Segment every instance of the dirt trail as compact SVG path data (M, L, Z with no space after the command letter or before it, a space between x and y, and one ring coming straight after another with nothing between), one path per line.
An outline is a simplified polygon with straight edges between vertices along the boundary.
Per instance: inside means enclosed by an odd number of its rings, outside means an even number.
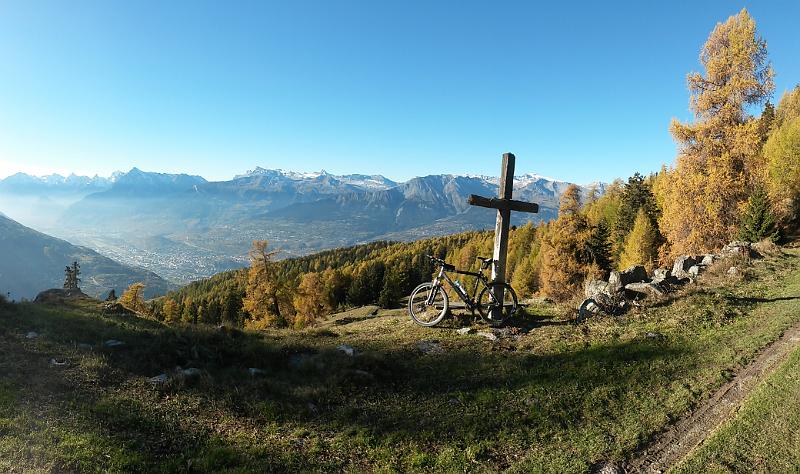
M742 402L755 386L779 366L800 343L800 323L785 331L779 339L763 349L751 363L739 371L733 379L718 389L712 396L689 415L670 427L625 466L626 472L635 472L658 473L665 472L678 463L696 447L702 443L712 432L737 411Z

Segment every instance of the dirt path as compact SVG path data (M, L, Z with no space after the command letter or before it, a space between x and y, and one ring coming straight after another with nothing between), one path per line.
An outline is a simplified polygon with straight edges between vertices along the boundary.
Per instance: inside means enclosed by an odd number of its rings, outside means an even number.
M711 433L738 410L742 402L755 386L781 364L800 343L800 323L784 332L780 338L762 350L754 361L739 371L733 379L718 389L712 396L689 415L670 427L625 466L626 472L635 472L658 473L665 472L678 463L696 447L702 443Z

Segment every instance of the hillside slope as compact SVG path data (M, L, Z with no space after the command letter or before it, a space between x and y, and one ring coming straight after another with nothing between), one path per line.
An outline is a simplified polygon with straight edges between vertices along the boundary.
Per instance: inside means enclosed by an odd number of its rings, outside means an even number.
M63 308L29 304L0 310L0 470L164 472L187 471L210 472L384 471L419 472L585 472L601 461L624 462L671 422L687 413L788 328L800 323L800 259L794 250L788 255L758 262L740 278L704 281L647 308L641 307L623 318L598 318L577 326L560 316L553 306L534 306L515 326L494 332L498 339L492 342L479 334L458 335L455 321L434 330L413 325L402 309L373 313L374 307L333 315L321 326L301 331L244 332L187 326L170 327L132 316L104 316L92 302ZM104 343L112 339L124 342L113 347Z
M115 289L118 295L133 282L145 281L147 297L163 294L176 287L154 273L146 270L119 263L88 248L73 245L66 241L46 235L24 226L4 216L0 216L0 291L4 294L10 292L13 299L27 298L31 299L40 291L51 288L59 288L63 285L64 267L77 260L81 265L82 277L81 289L91 296L99 296L106 293L111 289Z

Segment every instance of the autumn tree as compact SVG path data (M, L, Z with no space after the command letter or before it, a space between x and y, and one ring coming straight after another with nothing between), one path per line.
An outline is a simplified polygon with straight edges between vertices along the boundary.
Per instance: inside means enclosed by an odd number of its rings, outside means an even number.
M251 264L249 270L245 297L242 302L244 308L253 320L265 325L271 325L284 326L288 324L290 315L284 314L287 308L288 292L284 284L275 270L273 260L277 252L269 250L267 241L255 240L249 254Z
M164 322L171 324L174 323L179 322L181 318L181 310L179 306L175 300L171 298L166 298L162 307L161 311L164 318Z
M590 257L586 243L589 237L589 228L585 217L581 213L581 203L580 188L573 184L567 188L561 198L558 219L552 223L543 241L541 250L542 258L540 277L540 291L546 295L558 300L567 300L575 294L587 275Z
M626 237L622 253L621 253L618 268L624 269L632 265L642 265L646 267L648 271L653 269L654 265L658 258L658 241L657 228L653 225L644 208L640 208L636 216L632 230Z
M755 22L745 10L716 26L701 51L700 61L705 70L704 74L692 73L687 76L690 95L690 106L695 118L694 123L683 123L673 119L669 129L680 149L676 165L669 175L669 183L665 188L662 229L674 253L687 253L711 250L723 244L735 234L739 215L739 207L747 198L749 190L758 176L760 144L759 122L748 114L748 108L764 102L773 90L773 71L767 57L766 41L757 35Z
M119 299L119 303L130 310L137 312L144 310L144 292L145 284L142 282L137 282L130 285L125 291Z
M800 181L800 86L797 86L794 90L784 95L777 108L771 133L764 147L764 155L767 169L766 176L766 185L770 199L783 226L795 229L800 227Z
M302 275L295 295L294 296L294 306L296 310L296 314L292 322L292 326L296 328L301 328L312 324L327 313L329 306L326 296L322 278L320 273L314 272L310 272Z

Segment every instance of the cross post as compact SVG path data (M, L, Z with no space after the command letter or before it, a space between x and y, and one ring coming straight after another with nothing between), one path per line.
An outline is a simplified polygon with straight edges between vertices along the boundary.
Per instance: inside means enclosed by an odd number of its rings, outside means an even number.
M470 195L468 204L483 207L497 209L493 257L494 262L491 275L494 284L492 290L493 295L497 301L503 302L505 275L508 245L511 211L516 211L534 213L538 212L538 204L512 200L515 163L515 156L511 153L504 153L502 159L502 165L499 184L499 198L487 198L476 195ZM494 307L490 318L497 320L503 320L502 312L503 308Z

